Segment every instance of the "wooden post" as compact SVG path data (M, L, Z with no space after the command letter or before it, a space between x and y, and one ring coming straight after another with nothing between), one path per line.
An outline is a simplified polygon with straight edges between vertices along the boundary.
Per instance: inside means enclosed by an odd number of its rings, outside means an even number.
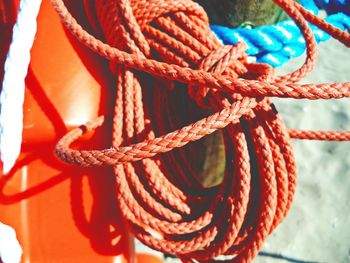
M208 14L211 24L218 24L233 27L237 27L245 23L251 24L254 27L269 24L273 24L286 18L286 16L282 10L271 0L195 0L203 6ZM211 135L207 136L201 140L190 145L187 149L186 154L192 165L192 169L198 174L203 185L207 187L215 185L221 182L224 173L225 161L225 155L223 139L220 130Z
M211 24L216 24L228 26L233 27L237 27L245 23L250 23L254 26L257 26L269 24L273 24L285 18L285 15L279 7L271 0L197 0L198 3L202 5L208 14Z

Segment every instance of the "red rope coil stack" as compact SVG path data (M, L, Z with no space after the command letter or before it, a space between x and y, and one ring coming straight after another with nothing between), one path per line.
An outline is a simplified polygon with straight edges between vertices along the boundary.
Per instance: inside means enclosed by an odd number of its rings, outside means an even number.
M92 24L101 29L108 45L84 31L66 9L62 0L52 0L53 5L72 34L89 47L111 61L111 69L117 80L113 124L112 148L103 150L74 150L68 147L85 132L102 125L104 118L100 117L81 127L71 131L58 142L55 153L65 162L85 166L112 165L115 173L118 204L133 234L145 244L164 253L175 254L185 262L216 262L219 255L232 255L226 262L249 262L257 255L267 237L285 217L292 203L296 185L296 171L290 138L337 140L349 140L350 134L346 132L315 132L288 130L268 98L270 96L317 99L350 97L350 83L338 83L311 85L294 84L311 70L316 59L316 43L306 21L307 19L350 47L350 35L327 24L290 0L274 0L301 28L307 44L307 59L300 69L288 75L276 77L272 68L268 65L248 63L244 44L239 43L235 46L221 46L210 31L207 16L201 7L189 0L107 0L86 1ZM198 181L198 175L193 173L182 151L176 149L212 133L221 128L225 144L226 160L225 175L221 185L205 189ZM185 103L191 99L200 107L214 113L179 129L171 112L169 100L184 92L188 94ZM187 120L199 116L190 112L183 118Z

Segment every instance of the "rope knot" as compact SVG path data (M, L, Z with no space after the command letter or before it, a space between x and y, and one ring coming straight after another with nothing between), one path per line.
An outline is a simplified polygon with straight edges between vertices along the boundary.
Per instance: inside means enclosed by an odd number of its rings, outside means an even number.
M82 128L73 129L57 143L56 152L59 158L69 163L85 166L113 165L115 176L117 203L130 231L146 245L168 254L175 254L184 262L214 262L219 255L231 255L230 262L251 262L258 253L266 239L284 218L291 206L296 186L296 170L290 136L301 138L321 138L316 134L299 134L286 128L267 97L273 96L312 99L350 97L349 84L336 84L302 85L296 84L312 67L316 58L315 42L306 19L350 46L350 35L338 31L305 12L293 0L273 0L297 23L304 35L307 48L307 60L301 68L290 74L275 78L271 67L264 64L247 63L244 44L220 47L220 43L210 31L203 10L190 0L85 0L95 2L96 15L108 45L96 39L81 28L67 11L62 0L52 0L70 31L88 46L116 64L117 77L111 148L100 150L75 150L68 147L86 131L92 130L102 125L104 118L95 119ZM197 180L201 177L193 172L186 157L186 149L164 154L219 130L224 129L222 133L225 149L224 177L218 186L206 188ZM175 96L162 87L168 84L159 81L160 78L189 85L188 93L199 105L213 109L214 113L204 118L189 108L185 108L182 114L174 116L170 99L178 106L183 96ZM179 129L174 117L182 117L186 125ZM324 138L333 137L334 133L328 134Z
M201 60L198 66L198 69L203 70L214 73L219 74L227 75L228 74L236 79L247 72L247 69L245 65L247 61L247 56L245 52L246 48L246 44L242 42L238 42L237 44L232 46L226 45L214 50ZM190 84L188 90L189 95L192 99L196 101L198 105L204 108L213 108L212 101L214 97L217 101L219 97L223 98L227 96L227 95L232 96L232 94L228 94L225 96L219 96L217 89L212 88L205 86L198 86Z

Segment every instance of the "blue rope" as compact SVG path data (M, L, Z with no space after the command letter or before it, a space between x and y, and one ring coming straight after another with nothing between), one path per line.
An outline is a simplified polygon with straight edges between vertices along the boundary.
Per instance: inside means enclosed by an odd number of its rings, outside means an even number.
M350 15L350 0L314 0L316 5L321 9L323 9L327 11L327 13L331 14L340 12Z
M258 63L267 63L275 67L281 66L287 62L292 58L297 57L303 54L305 50L305 41L298 27L291 19L273 25L263 26L251 29L247 28L235 28L235 29L217 25L211 25L212 30L223 44L235 44L239 41L244 41L247 45L247 53L251 56L256 57ZM316 15L318 14L320 9L324 9L329 15L324 19L330 24L343 30L350 30L350 0L302 0L301 3L304 7ZM310 26L315 36L317 43L328 40L331 37L326 33L313 25Z

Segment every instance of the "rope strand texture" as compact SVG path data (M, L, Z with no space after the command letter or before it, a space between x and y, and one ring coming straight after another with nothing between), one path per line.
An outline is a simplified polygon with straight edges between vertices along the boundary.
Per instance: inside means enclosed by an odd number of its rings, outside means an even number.
M116 188L118 204L133 234L145 244L164 253L176 254L184 262L217 262L220 255L232 255L226 262L250 262L258 253L267 237L285 217L292 203L296 185L296 168L289 135L295 138L335 140L350 137L346 132L323 133L288 131L279 115L267 97L271 96L316 99L325 99L350 97L350 83L310 84L295 84L311 70L316 60L316 42L306 21L314 24L350 47L350 36L306 11L295 2L288 0L274 0L299 26L305 38L308 58L300 69L285 76L275 77L273 68L268 65L248 63L244 44L240 43L234 46L222 46L210 31L207 17L201 7L191 1L175 0L96 0L87 5L95 9L88 12L98 20L90 23L101 28L108 44L102 42L86 32L69 13L62 0L51 0L52 4L71 33L87 46L110 60L112 71L117 80L113 125L112 148L103 150L75 150L68 147L87 131L92 131L103 124L105 117L100 117L79 128L74 129L61 139L56 146L56 155L65 162L85 166L112 165L116 176ZM221 184L211 188L204 188L192 170L181 147L214 132L221 128L225 144L226 160L225 175ZM195 112L196 105L202 108L201 113ZM175 120L182 110L181 121Z
M240 41L247 43L247 54L256 57L258 63L267 63L275 67L281 66L287 62L292 58L297 57L303 54L305 50L305 42L297 25L291 20L285 20L274 25L270 25L253 28L233 28L217 25L211 25L211 28L216 35L224 44L231 45L235 44ZM330 24L342 30L350 30L350 25L349 8L350 4L346 5L343 0L331 1L315 1L305 0L300 2L305 8L315 14L318 14L320 8L324 8L329 15L324 19ZM328 40L331 36L315 26L310 25L317 43Z
M33 44L37 28L36 20L41 4L41 0L21 0L16 23L13 28L12 41L6 59L4 66L4 76L0 98L0 148L1 160L3 163L3 174L6 175L12 168L21 151L23 120L23 109L25 85L25 78L27 74L28 67L30 60L30 51Z

